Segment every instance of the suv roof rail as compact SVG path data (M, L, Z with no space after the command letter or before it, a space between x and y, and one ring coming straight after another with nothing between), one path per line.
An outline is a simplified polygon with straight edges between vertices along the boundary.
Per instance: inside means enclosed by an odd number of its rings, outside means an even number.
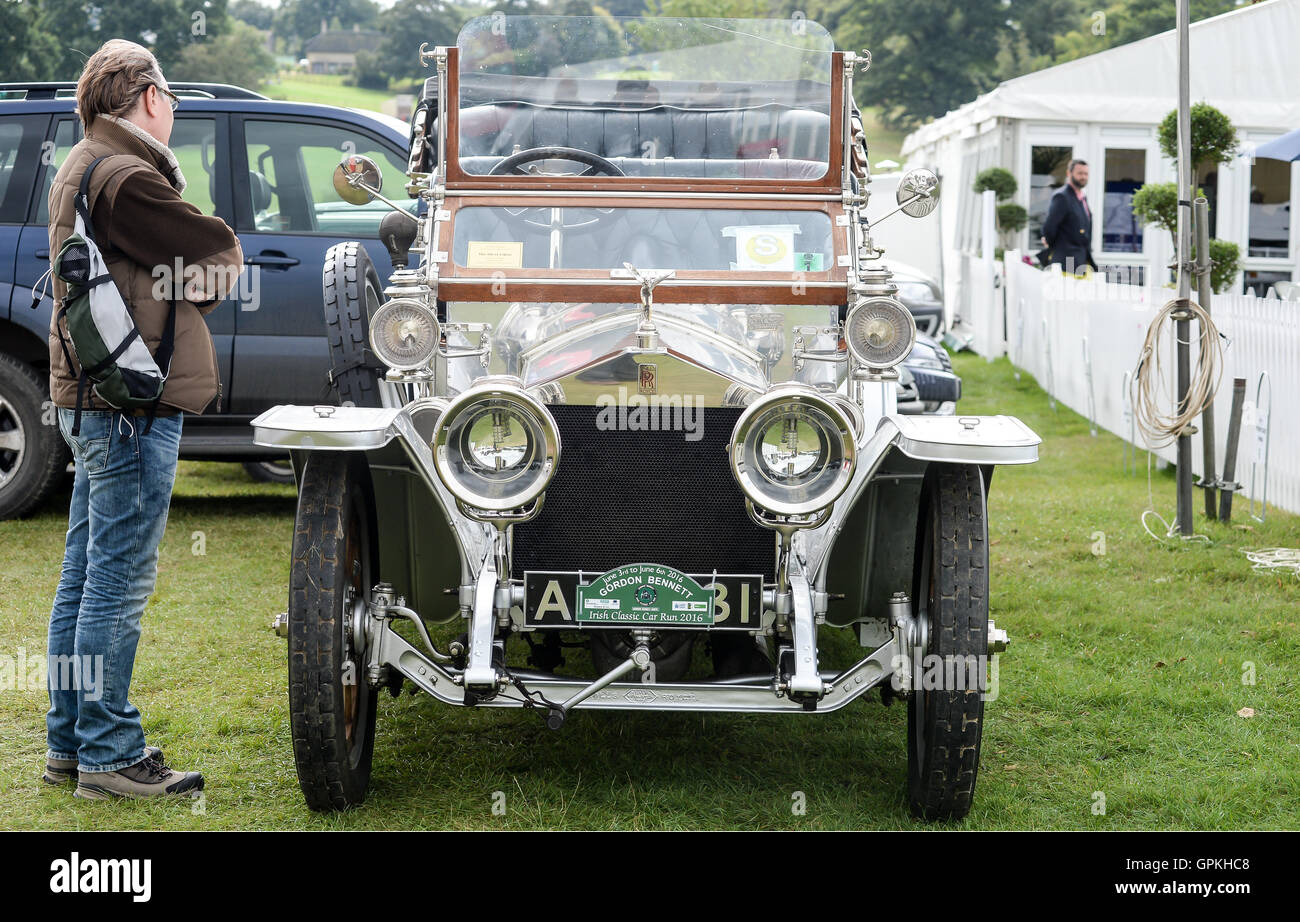
M0 82L0 99L24 99L28 100L62 98L69 98L75 94L76 81L33 81L29 82ZM265 100L269 97L248 89L227 84L192 82L177 82L167 84L178 96L192 98L240 99Z

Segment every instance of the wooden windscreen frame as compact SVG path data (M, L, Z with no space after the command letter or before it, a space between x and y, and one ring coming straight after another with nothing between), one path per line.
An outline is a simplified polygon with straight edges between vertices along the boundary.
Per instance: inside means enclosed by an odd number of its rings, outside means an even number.
M674 179L636 177L601 177L595 184L590 180L534 177L515 175L492 176L466 173L460 167L459 144L459 93L458 48L452 46L447 49L447 128L445 185L449 195L461 190L524 189L580 191L708 192L771 195L801 193L839 196L844 153L842 111L843 75L843 52L831 52L830 147L826 172L819 178L807 180L739 180L723 177L682 178Z
M683 270L655 289L655 300L664 303L729 303L835 305L846 303L849 251L849 228L844 224L841 181L843 162L843 53L831 53L830 149L825 175L813 180L739 180L727 178L649 179L643 177L545 178L514 175L490 176L464 173L459 164L459 118L458 49L450 47L447 56L447 132L445 156L445 220L438 222L438 239L432 249L439 254L438 298L445 301L578 301L596 303L638 302L639 286L633 279L612 278L611 269L472 269L456 265L452 256L455 213L462 208L512 206L651 208L817 211L827 214L832 226L833 256L826 270L797 272ZM534 191L584 193L580 195L528 195ZM700 193L719 194L719 198L698 198ZM601 192L619 193L608 196L591 194ZM746 198L726 198L729 193Z

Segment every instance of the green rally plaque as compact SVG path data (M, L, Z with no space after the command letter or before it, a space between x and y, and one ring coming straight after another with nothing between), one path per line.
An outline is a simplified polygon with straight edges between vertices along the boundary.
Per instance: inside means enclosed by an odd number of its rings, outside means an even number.
M714 624L714 589L701 587L694 579L674 568L657 564L630 564L609 571L586 584L578 586L576 621L588 623L707 626Z

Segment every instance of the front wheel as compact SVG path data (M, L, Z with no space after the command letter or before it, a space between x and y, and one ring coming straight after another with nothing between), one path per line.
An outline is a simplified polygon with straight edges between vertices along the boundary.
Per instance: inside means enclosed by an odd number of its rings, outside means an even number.
M909 702L908 765L910 807L914 815L926 821L960 819L970 811L978 767L983 715L983 680L987 650L988 596L988 560L985 488L978 466L933 464L927 472L922 490L915 556L913 596L916 615L928 633L924 660L913 665L916 678ZM927 681L938 674L941 666L942 682Z
M361 803L367 794L373 752L377 696L366 680L362 642L350 629L360 606L366 605L378 570L376 534L366 466L346 452L312 452L303 469L294 534L288 619L289 635L289 702L294 754L300 786L311 810L343 810Z

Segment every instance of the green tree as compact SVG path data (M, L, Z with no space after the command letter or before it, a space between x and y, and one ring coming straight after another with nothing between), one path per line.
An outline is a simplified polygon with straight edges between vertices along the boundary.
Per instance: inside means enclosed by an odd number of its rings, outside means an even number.
M276 10L258 0L235 0L229 7L228 13L233 19L237 19L263 31L272 31Z
M166 75L185 48L193 43L210 40L226 31L229 26L225 0L134 0L128 3L98 4L77 0L40 0L37 24L40 30L57 38L58 49L53 55L56 79L77 79L86 59L110 38L122 38L144 45L154 53Z
M263 35L245 22L236 21L226 33L206 41L192 43L183 49L177 61L167 73L168 79L231 84L254 89L258 88L264 78L274 72L275 66L274 58L266 48Z
M1132 42L1174 29L1176 25L1175 0L1115 0L1101 9L1088 9L1075 28L1065 31L1055 39L1056 62L1071 60L1112 47ZM1237 0L1190 0L1190 19L1196 21L1226 12L1239 6Z
M382 13L378 20L378 28L385 38L378 52L380 68L386 76L398 81L422 81L434 73L431 69L422 67L419 60L419 48L424 42L432 46L454 44L461 25L468 18L462 10L441 0L400 0Z
M382 57L378 54L366 51L359 51L355 57L355 63L351 75L344 81L359 87L369 89L388 90L389 80L385 71Z
M838 17L836 35L840 47L870 50L874 59L868 72L855 80L855 92L861 105L878 106L881 120L892 128L909 128L960 106L994 85L996 61L1002 31L1006 28L1006 8L1001 0L969 0L960 4L944 0L914 0L905 4L890 0L863 0L850 6Z
M1152 224L1165 230L1176 248L1177 214L1178 191L1175 182L1145 184L1134 194L1131 207L1135 216L1145 224ZM1234 243L1212 238L1210 242L1210 254L1212 262L1211 285L1216 294L1227 291L1234 281L1240 266L1240 248ZM1195 258L1195 242L1193 237L1191 258ZM1204 197L1204 191L1198 189L1197 196Z
M727 18L746 19L767 18L772 14L770 0L645 0L645 11L647 15L654 16L686 18Z
M973 185L973 191L978 195L987 190L993 191L999 201L1008 199L1017 192L1018 184L1013 174L1007 169L1000 167L989 167L978 174Z
M39 26L37 8L31 4L9 0L0 0L0 81L17 81L51 80L60 76L58 69L59 46L56 38Z
M1236 130L1226 115L1208 103L1193 103L1190 109L1192 180L1198 187L1202 177L1216 166L1231 161L1238 149ZM1169 112L1158 128L1158 140L1162 153L1176 164L1178 160L1177 127L1177 108Z

